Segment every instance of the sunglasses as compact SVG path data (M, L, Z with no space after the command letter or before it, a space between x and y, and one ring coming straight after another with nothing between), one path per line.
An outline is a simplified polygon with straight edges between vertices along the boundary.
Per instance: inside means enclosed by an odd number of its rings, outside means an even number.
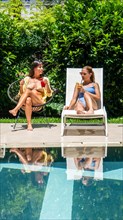
M87 75L87 73L81 72L80 71L80 75Z

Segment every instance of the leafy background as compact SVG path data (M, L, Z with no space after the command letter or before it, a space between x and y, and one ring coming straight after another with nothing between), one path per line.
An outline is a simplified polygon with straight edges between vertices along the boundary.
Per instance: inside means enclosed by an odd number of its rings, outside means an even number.
M122 116L123 96L122 84L123 68L122 56L123 52L123 28L123 2L120 0L99 0L89 1L80 0L50 1L50 4L45 4L40 1L37 1L30 6L30 16L27 15L27 12L21 0L11 0L7 3L0 2L1 6L0 15L0 70L1 101L0 104L0 117L4 117L8 116L8 110L13 106L9 99L6 92L9 84L17 79L17 75L21 72L28 73L30 67L30 63L36 58L41 59L44 63L45 73L49 78L52 85L60 90L59 94L54 97L52 105L47 109L49 115L60 116L61 111L64 104L65 96L66 67L82 67L86 65L90 65L95 68L99 67L103 67L104 71L104 104L108 113L108 117L115 117Z

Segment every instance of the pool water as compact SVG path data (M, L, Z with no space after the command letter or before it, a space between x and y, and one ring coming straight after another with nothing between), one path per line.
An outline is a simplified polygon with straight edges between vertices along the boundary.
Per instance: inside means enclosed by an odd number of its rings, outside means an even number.
M86 171L82 178L68 178L67 159L62 157L60 148L51 148L50 151L54 157L54 161L50 166L28 165L25 168L16 155L10 153L7 148L5 157L0 159L0 220L72 220L123 220L123 162L122 158L123 152L123 148L109 147L107 157L103 158L103 178L94 178L94 171ZM88 185L83 184L84 179L88 180Z

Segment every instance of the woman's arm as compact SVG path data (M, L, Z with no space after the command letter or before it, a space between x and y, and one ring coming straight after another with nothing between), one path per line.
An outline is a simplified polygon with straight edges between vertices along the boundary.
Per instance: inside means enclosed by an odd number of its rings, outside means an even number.
M24 77L20 82L20 94L22 95L25 91L27 87L30 82L30 77L28 76Z
M69 110L74 108L74 106L76 103L78 97L78 93L79 91L77 87L77 85L75 85L74 92L73 91L73 96L69 105L67 108L68 110L69 108Z
M24 164L28 164L28 162L23 152L20 150L16 148L12 148L11 150L10 148L10 152L12 152L16 154L18 156L20 161Z
M20 94L22 95L23 94L23 90L24 80L23 78L20 82Z

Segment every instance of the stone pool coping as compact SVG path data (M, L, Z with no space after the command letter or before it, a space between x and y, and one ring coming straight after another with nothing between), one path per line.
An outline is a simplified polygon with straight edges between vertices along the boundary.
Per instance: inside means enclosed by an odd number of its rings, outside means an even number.
M26 124L22 123L17 124L16 130L13 130L12 125L11 123L1 123L0 125L0 129L1 139L0 146L3 147L3 146L7 148L14 147L48 147L75 146L102 146L106 145L112 147L122 147L123 145L123 125L121 124L108 124L108 137L105 137L102 130L98 126L92 127L85 126L83 127L75 125L74 127L70 126L66 127L64 136L61 136L61 124L59 123L41 124L34 124L33 127L33 131L27 131L26 128Z

